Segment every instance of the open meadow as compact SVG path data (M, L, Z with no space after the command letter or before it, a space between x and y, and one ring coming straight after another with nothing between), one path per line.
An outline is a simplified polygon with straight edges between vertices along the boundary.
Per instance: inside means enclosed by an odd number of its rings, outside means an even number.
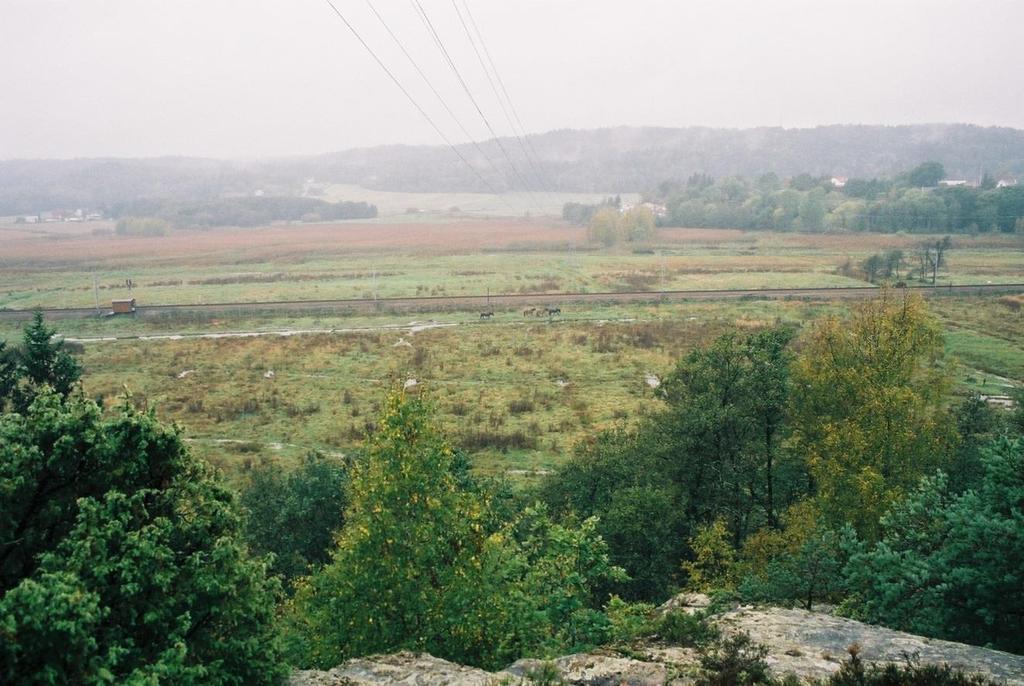
M567 305L559 319L524 318L518 308L497 308L493 319L481 321L476 311L325 315L280 311L240 316L173 314L155 318L112 317L56 321L54 326L81 348L86 393L114 406L127 387L136 403L180 423L196 451L237 476L259 461L290 463L309 450L343 453L359 445L372 425L387 386L415 379L436 405L443 426L483 473L528 478L558 465L574 444L608 428L628 425L654 406L657 381L689 350L731 329L752 330L777 323L800 327L819 316L845 312L849 303L749 299L727 302L703 302ZM816 234L664 229L650 245L600 249L588 244L584 229L551 220L506 219L411 223L382 221L175 232L159 238L126 238L73 225L4 226L0 306L10 308L86 306L128 296L127 278L140 304L499 294L852 286L870 285L843 266L884 250L903 249L909 257L921 237L898 234ZM946 329L946 347L956 365L956 391L1003 395L1024 379L1024 316L1017 298L940 298L930 302ZM1014 283L1024 274L1024 240L1011 234L956 238L940 283ZM0 338L16 338L19 324L1 322Z
M415 223L356 222L174 231L163 237L118 237L100 222L91 231L88 224L0 225L0 308L109 306L110 299L128 297L127 279L139 304L162 304L486 294L869 286L855 267L869 255L893 249L903 249L907 266L913 265L913 247L927 237L901 234L805 234L709 229L661 229L653 242L606 249L588 243L585 229L549 219L471 220ZM957 236L937 282L963 284L1019 282L1024 274L1024 239L1020 235Z

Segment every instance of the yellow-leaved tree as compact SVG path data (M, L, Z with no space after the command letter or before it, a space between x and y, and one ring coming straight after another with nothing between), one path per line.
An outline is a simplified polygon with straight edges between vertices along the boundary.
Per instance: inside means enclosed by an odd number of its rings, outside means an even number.
M871 541L878 536L878 518L901 496L916 485L920 477L949 461L956 439L955 427L942 402L950 380L942 363L941 329L918 295L883 291L879 298L857 305L848 320L831 317L820 321L807 336L793 371L792 417L793 421L792 447L806 459L822 513L833 525L852 524L861 536Z

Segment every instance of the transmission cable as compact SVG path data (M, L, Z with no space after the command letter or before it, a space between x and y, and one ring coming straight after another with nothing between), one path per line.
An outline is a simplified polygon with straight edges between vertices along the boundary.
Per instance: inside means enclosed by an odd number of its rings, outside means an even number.
M533 171L538 184L547 189L540 170L531 155L524 141L525 131L520 121L518 130L512 116L509 114L510 110L515 114L515 120L519 121L518 115L496 68L477 25L470 12L468 4L463 0L463 6L472 26L474 32L487 59L486 63L469 28L456 0L452 0L452 4L461 24L487 78L488 82L517 141L525 159ZM499 93L495 78L501 86L504 98ZM494 78L490 75L493 70Z
M496 164L462 123L422 69L378 11L371 0L366 0L367 5L395 43L455 123L463 134L473 145L495 173L501 174Z
M410 0L440 51L478 113L510 167L514 175L522 185L529 198L543 215L543 211L536 199L530 191L529 186L518 169L501 140L490 123L466 82L425 10L419 0Z
M324 0L355 37L367 52L371 55L378 65L383 70L447 145L484 185L490 192L500 198L501 196L493 187L454 145L424 109L413 97L349 21L338 9L331 0ZM514 212L518 211L502 198L502 201Z
M497 69L486 43L469 6L467 0L463 0L463 6L474 30L480 41L481 45L510 108L522 134L539 168L543 170L543 166L540 161L540 157L533 145L532 140L526 135L526 128L523 124L518 113L517 109L509 95L499 71ZM550 178L545 171L542 174L547 181L548 187L553 189L553 184L550 183Z

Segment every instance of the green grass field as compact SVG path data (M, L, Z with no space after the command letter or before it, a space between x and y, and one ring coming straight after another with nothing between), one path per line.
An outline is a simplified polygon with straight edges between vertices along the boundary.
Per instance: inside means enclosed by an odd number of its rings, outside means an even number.
M476 311L324 315L272 312L231 315L172 314L158 318L115 317L56 321L54 325L66 337L83 339L84 389L111 408L128 388L134 402L179 423L195 450L237 477L260 460L289 462L309 450L344 452L360 445L388 386L415 379L435 403L439 419L455 443L470 451L479 472L529 478L560 463L576 443L604 429L631 423L658 404L651 384L688 351L731 329L749 330L780 323L800 327L822 315L847 312L848 302L747 301L569 306L557 321L525 320L517 310L499 308L493 321L480 322ZM124 278L133 278L140 303L175 303L507 293L866 285L861 279L840 275L840 265L895 246L909 251L920 237L899 235L806 235L713 230L664 230L653 245L599 249L587 245L582 230L546 221L399 225L382 223L191 232L125 243L114 237L83 232L64 238L6 230L11 250L0 258L0 307L85 306L126 295ZM1010 299L940 298L929 305L943 323L958 394L973 391L1002 395L1024 380L1024 317ZM1018 236L957 237L940 280L945 283L1014 283L1024 272L1024 239ZM17 339L19 324L0 322L0 338ZM188 334L234 333L268 334L189 339ZM106 340L117 336L163 336L173 338Z
M470 313L437 313L436 320L454 325L410 331L410 321L382 315L349 322L345 319L247 322L230 322L238 331L255 324L306 328L366 326L364 331L250 337L104 341L84 343L85 391L114 407L128 388L136 405L155 408L161 417L179 422L196 450L234 476L264 459L288 463L309 450L344 452L360 445L387 388L414 379L433 401L441 423L455 442L471 452L479 472L529 478L562 462L574 444L603 429L630 424L657 405L651 381L666 374L687 351L733 329L750 330L780 323L800 328L816 318L833 313L842 315L849 304L755 300L606 307L574 321L526 321L512 315L482 324ZM973 390L1002 395L1024 379L1024 334L1013 328L1009 339L973 329L967 332L946 318L962 310L978 314L970 324L983 330L986 320L999 321L1002 305L996 300L939 299L932 306L946 326L947 351L957 362L954 369L957 394ZM57 324L67 333L76 320Z
M109 235L38 235L13 227L0 227L0 240L9 241L9 257L0 256L0 308L109 306L109 300L128 296L127 278L135 284L130 294L144 304L463 295L526 293L857 286L867 285L860 276L842 274L844 263L856 264L874 252L901 246L908 254L919 236L872 234L815 235L719 230L664 229L651 245L599 249L586 243L585 231L558 222L538 221L457 222L445 225L368 223L171 232L168 236L149 239L124 239ZM1005 283L1021 280L1024 269L1024 236L957 237L938 283Z

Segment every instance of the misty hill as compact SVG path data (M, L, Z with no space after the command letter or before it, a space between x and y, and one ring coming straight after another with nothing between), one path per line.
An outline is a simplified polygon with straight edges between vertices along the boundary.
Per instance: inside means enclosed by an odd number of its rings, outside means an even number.
M530 136L526 144L535 152L540 164L531 167L516 139L501 139L501 145L511 153L519 171L535 189L587 192L632 192L649 190L665 179L683 179L694 173L753 176L772 171L784 177L803 173L883 178L907 170L926 160L941 161L950 177L976 179L985 171L995 176L1024 176L1024 130L956 124L903 126L836 125L805 129L760 128L744 129L620 127L594 130L561 130ZM378 146L313 156L250 161L228 161L188 158L44 160L0 162L0 216L63 207L101 207L148 198L198 200L264 191L267 195L300 195L307 179L398 191L472 191L507 190L521 185L505 163L493 168L486 161L503 159L498 141L487 141L479 149L467 143L459 151L481 171L486 183L464 166L447 146Z

